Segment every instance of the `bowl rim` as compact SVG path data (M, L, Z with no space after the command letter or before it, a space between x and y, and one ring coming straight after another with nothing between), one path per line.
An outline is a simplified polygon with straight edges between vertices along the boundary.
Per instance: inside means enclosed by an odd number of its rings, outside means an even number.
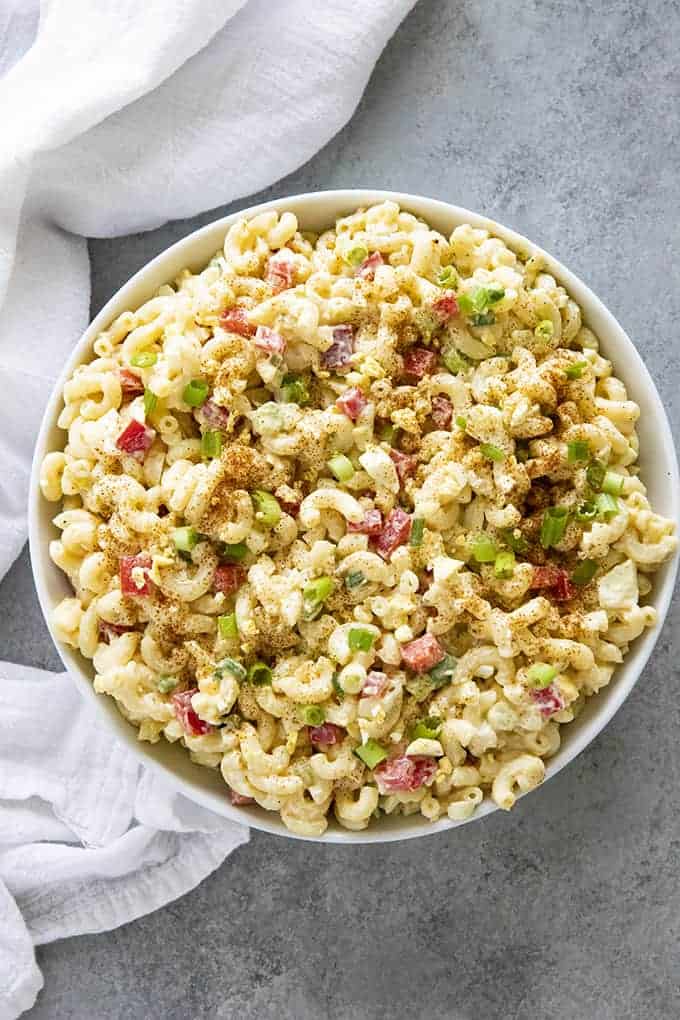
M661 457L660 473L667 476L669 493L665 515L680 521L680 484L677 458L669 421L658 391L638 351L616 318L582 280L539 245L495 220L447 202L413 194L365 188L309 192L276 198L243 208L212 221L181 238L146 263L110 297L75 344L47 401L34 450L28 501L29 547L34 581L42 613L59 656L82 694L94 704L100 720L135 756L139 763L161 774L185 796L233 822L290 839L347 845L391 842L437 834L483 818L499 809L487 796L470 819L455 822L445 817L434 823L415 815L399 817L396 825L382 825L357 832L336 827L334 822L322 836L304 836L288 831L276 813L235 807L222 794L207 789L199 774L213 771L190 763L198 778L183 777L166 761L168 744L152 745L138 741L135 728L117 711L111 697L97 694L84 664L88 661L56 639L50 617L55 604L48 590L49 576L63 579L64 575L49 558L46 525L40 521L47 506L39 487L40 465L45 454L55 448L48 439L55 430L64 382L76 366L88 358L95 336L127 307L137 307L160 286L153 278L169 281L176 274L169 269L182 255L184 265L204 266L209 261L192 259L190 253L216 236L215 252L228 228L238 219L271 210L319 213L327 205L337 210L326 221L329 228L335 219L363 206L391 200L435 226L444 219L488 230L515 250L531 251L544 257L546 267L578 302L586 323L599 319L597 333L618 377L634 378L633 399L646 405L646 416L653 415L655 454ZM568 740L547 763L544 785L583 751L612 719L637 682L656 644L671 602L678 565L677 554L656 573L652 601L658 615L655 627L642 633L616 672L615 680L587 703L596 702L592 720L568 732ZM139 288L148 290L146 297L127 300Z

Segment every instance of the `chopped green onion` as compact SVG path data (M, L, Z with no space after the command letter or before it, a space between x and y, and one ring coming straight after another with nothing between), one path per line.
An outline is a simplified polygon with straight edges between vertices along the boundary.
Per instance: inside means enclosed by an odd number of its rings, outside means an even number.
M369 769L372 769L388 757L388 752L375 740L371 738L362 745L354 750L354 754L364 762Z
M467 424L467 420L464 416L458 415L455 420L455 423L459 429L465 431Z
M515 556L513 551L500 551L496 557L494 565L495 576L501 579L508 579L513 576L515 561Z
M342 702L346 694L340 684L337 673L334 673L332 680L333 689L338 701Z
M168 693L176 688L179 681L177 677L167 675L163 675L158 678L156 685L160 693Z
M411 547L419 547L423 544L424 527L425 523L423 518L413 518L412 523L409 543Z
M594 502L590 501L586 501L578 507L575 514L577 521L584 523L592 521L597 517L597 508Z
M350 627L348 635L348 643L350 651L356 651L367 652L371 649L375 639L375 634L365 628L357 627Z
M566 507L557 507L548 508L544 513L540 535L540 540L542 547L546 549L559 544L565 532L568 520L568 511Z
M364 574L360 571L355 571L346 575L345 580L345 587L351 590L360 586L364 583L366 579Z
M601 489L606 473L606 467L600 460L593 460L587 469L586 476L588 483L593 489Z
M614 495L602 492L597 495L595 502L596 509L598 517L608 520L619 512L620 508L618 501Z
M214 459L220 456L223 438L221 432L217 430L206 430L201 437L201 451L203 459Z
M325 712L322 707L315 705L309 705L307 706L302 706L300 711L303 722L307 725L313 727L322 725L325 720Z
M431 669L428 675L429 682L435 690L449 683L456 669L457 661L453 656L447 653L442 660Z
M589 460L590 452L590 448L587 441L576 440L568 443L567 445L568 455L568 463L572 464L576 462Z
M378 437L380 441L388 443L389 445L393 445L396 441L398 432L398 428L392 424L388 423L383 425L378 432Z
M360 265L368 256L368 251L366 247L361 245L357 245L346 251L342 256L343 260L349 265L354 266Z
M499 462L505 460L505 453L499 447L489 443L480 444L479 449L484 458L490 461Z
M233 613L226 615L218 616L217 620L218 624L219 633L222 638L229 639L238 637L238 628L235 613Z
M548 339L552 338L554 331L554 327L551 320L546 319L539 322L535 328L534 333L537 339Z
M624 486L625 480L624 476L612 471L607 470L602 483L602 491L613 496L618 496L622 494Z
M149 388L145 388L144 393L144 406L145 416L150 415L156 409L158 398Z
M134 367L139 367L144 368L153 366L157 360L157 354L153 352L146 352L142 351L133 355L130 359L130 364Z
M411 731L411 740L422 739L438 739L441 730L442 720L436 716L431 716L416 722Z
M306 405L310 399L310 395L305 381L300 377L290 374L284 377L281 387L281 392L284 402L289 403L294 403L300 405Z
M480 563L490 563L495 561L498 552L496 544L488 535L481 534L472 539L471 545L471 553L475 560Z
M209 390L208 383L201 379L194 379L185 387L182 396L185 403L192 407L199 407L204 403L207 398Z
M578 361L567 366L565 370L565 374L569 379L574 380L580 379L584 370L587 366L587 361Z
M195 547L199 540L199 534L193 527L185 526L173 530L172 535L172 539L176 549L179 551L189 552Z
M476 313L471 320L471 324L474 326L485 326L494 324L496 320L495 315L493 311L490 311L482 313Z
M239 680L246 680L247 672L244 666L237 661L231 658L226 658L216 665L215 675L220 678L226 672L230 673Z
M349 458L343 454L337 454L327 462L327 466L335 477L340 482L347 482L353 477L355 470Z
M453 266L447 266L442 268L438 275L437 280L438 285L442 287L454 287L457 281L457 276Z
M238 561L241 561L246 555L248 551L248 547L243 543L236 543L232 544L228 543L222 543L218 549L218 555L222 558Z
M558 670L554 666L544 663L536 663L529 668L526 675L528 683L535 688L542 688L547 687L558 674Z
M505 542L515 553L522 554L526 553L528 549L528 543L522 533L519 529L506 529L501 533Z
M274 527L279 521L281 517L281 508L276 498L270 493L260 490L254 490L251 494L251 499L255 509L255 517L258 522L268 527Z
M471 291L458 295L457 300L460 311L469 316L474 315L477 320L487 318L484 314L490 305L497 303L505 296L505 290L501 286L495 284L488 286L475 286ZM491 324L487 321L478 321L474 324L481 325ZM491 322L496 320L491 312Z
M442 358L447 369L451 373L455 375L467 370L470 363L463 355L454 348L451 348L442 354Z
M271 667L260 661L254 663L249 667L247 675L248 681L255 686L270 686L272 683L272 672Z
M321 611L324 602L333 591L334 585L333 579L327 576L322 576L309 582L305 587L303 591L303 615L305 620L312 620L317 617Z
M584 585L589 583L595 575L599 566L596 561L585 559L578 564L572 573L571 578L574 584L579 585Z

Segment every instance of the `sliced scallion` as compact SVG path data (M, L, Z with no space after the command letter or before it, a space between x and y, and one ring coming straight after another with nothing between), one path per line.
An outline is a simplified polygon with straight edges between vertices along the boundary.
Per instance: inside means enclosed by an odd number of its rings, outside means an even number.
M247 675L248 681L255 686L270 686L272 683L272 670L268 665L260 661L254 663L249 667Z
M602 518L608 520L619 512L620 508L617 498L609 493L600 492L597 496L595 501L595 505L598 518Z
M502 532L503 539L513 552L520 554L526 553L528 549L528 543L519 529L507 529Z
M607 470L602 483L602 491L613 496L618 496L622 494L626 477L615 472Z
M453 656L447 653L442 660L438 663L429 671L428 678L431 685L435 690L449 683L456 669L457 661Z
M144 406L145 416L150 415L156 409L158 398L149 388L145 388L143 402Z
M553 322L547 319L539 322L535 328L534 333L537 339L551 339L554 332Z
M300 708L300 714L303 721L306 725L314 727L322 725L325 720L325 711L321 706L315 705L305 705Z
M221 455L223 437L221 432L217 430L206 430L201 437L201 453L204 460L215 459Z
M457 277L455 270L452 266L446 266L441 269L438 275L437 280L438 285L442 287L452 287L456 285Z
M193 527L185 526L173 530L172 535L172 539L175 547L178 551L191 552L200 539L198 533Z
M531 666L526 673L528 683L534 688L542 688L547 687L558 674L557 668L549 664L539 662Z
M411 731L411 740L415 740L421 738L434 740L438 739L441 731L442 719L436 716L430 716L416 722Z
M176 688L179 682L177 677L167 675L163 675L158 678L156 685L160 693L168 693Z
M369 769L372 769L388 757L388 752L384 747L375 740L371 738L354 750L354 754L362 760Z
M130 364L134 367L138 367L142 368L151 367L157 362L157 354L153 352L148 352L142 351L133 355L130 359Z
M588 584L596 574L598 567L597 561L586 559L580 562L575 568L571 576L573 583L580 586Z
M281 517L281 508L277 500L272 494L262 490L254 490L251 494L251 499L254 506L256 520L267 527L274 527L279 521Z
M606 473L606 467L600 460L593 460L587 469L586 476L588 483L592 488L597 490L601 489Z
M568 456L568 463L572 464L581 461L585 461L589 459L590 453L590 448L587 441L575 440L567 444Z
M226 615L218 616L217 620L218 624L219 633L222 638L229 639L238 637L238 628L235 613L231 613Z
M451 374L456 375L467 370L470 363L465 357L454 348L451 348L442 354L442 359L447 369Z
M456 417L455 422L458 428L465 432L467 425L467 420L464 416L460 415Z
M199 379L194 379L184 388L182 396L185 403L192 407L199 407L204 403L207 398L209 390L208 384L205 380Z
M419 547L423 544L424 527L425 523L423 518L413 517L409 542L411 547Z
M490 563L495 561L498 551L496 544L488 535L480 534L473 538L470 546L472 555L477 562L482 563Z
M346 589L352 590L362 585L366 579L364 574L360 571L355 571L347 574L344 581Z
M235 561L240 561L246 556L248 549L245 543L222 543L218 550L218 554L220 558L224 558Z
M371 649L375 639L375 634L371 631L365 628L359 627L350 627L348 634L348 644L350 651L367 652Z
M333 591L334 585L333 579L327 576L323 576L310 581L303 590L303 616L305 620L313 620L320 614L324 602Z
M542 547L546 549L558 545L564 535L568 520L568 511L566 507L549 507L544 513L540 535L540 540Z
M482 443L479 447L480 452L485 459L494 462L499 462L505 460L505 454L502 449L495 445L490 443Z
M327 466L338 482L347 482L353 477L355 470L349 458L343 454L336 454L327 462Z
M572 363L565 368L565 375L571 380L577 380L581 378L583 371L587 366L587 361L579 361Z
M234 659L227 657L219 662L216 667L215 673L219 677L223 676L225 672L232 674L237 680L244 680L247 676L247 672L244 666Z
M342 257L347 264L353 266L359 266L368 256L368 249L364 246L360 245L356 245L346 251Z
M510 550L505 550L498 553L495 559L494 566L494 572L496 577L500 579L508 579L513 576L515 561L515 554Z

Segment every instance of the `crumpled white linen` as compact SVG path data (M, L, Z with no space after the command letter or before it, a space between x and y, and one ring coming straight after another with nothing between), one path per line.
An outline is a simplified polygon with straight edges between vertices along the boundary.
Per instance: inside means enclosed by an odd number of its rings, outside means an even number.
M136 759L108 733L91 705L81 698L70 677L0 662L0 717L3 721L0 748L0 1019L11 1020L32 1005L43 981L34 957L33 946L68 936L111 929L151 911L191 890L218 866L232 850L248 840L248 830L188 801L160 776L141 768Z
M88 236L104 237L150 229L170 219L187 217L262 189L304 163L351 117L381 50L415 0L47 0L0 0L0 388L0 579L25 543L29 464L42 410L71 346L87 325L89 306ZM13 1018L32 1004L42 983L32 945L69 935L111 928L156 908L192 888L246 838L248 831L188 802L157 777L146 773L101 727L68 678L0 662L0 1020Z

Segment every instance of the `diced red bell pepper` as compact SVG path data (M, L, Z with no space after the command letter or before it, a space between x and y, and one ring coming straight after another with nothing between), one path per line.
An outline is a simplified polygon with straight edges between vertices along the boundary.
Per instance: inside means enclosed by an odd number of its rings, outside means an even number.
M548 717L560 711L564 708L564 702L557 688L552 683L544 688L530 690L530 697L538 706L542 715Z
M226 429L230 421L230 411L218 404L212 398L208 398L201 407L194 409L194 418L202 425L210 429Z
M367 406L368 402L363 393L358 387L354 387L345 391L336 401L336 407L348 416L352 421L356 421L359 417L363 409Z
M259 325L255 334L254 345L263 350L270 353L282 354L286 348L286 342L283 336L271 329L265 326Z
M375 275L375 270L380 266L384 264L383 258L380 252L373 252L361 263L356 272L356 276L369 280L373 280Z
M552 596L558 602L567 601L575 597L578 589L572 582L567 571L550 563L543 566L535 566L530 586L531 590L549 589Z
M444 395L440 394L433 397L431 401L433 422L438 429L448 429L450 425L452 418L453 407L449 398Z
M379 793L384 794L415 791L432 779L437 771L437 759L421 756L408 757L403 755L382 762L374 770L374 775L377 782Z
M314 746L328 747L340 742L344 739L346 731L341 727L331 723L325 723L318 726L308 728L310 740Z
M242 306L233 306L223 311L220 317L220 324L225 330L236 333L244 337L252 337L256 331L256 327L248 319L247 311Z
M213 588L217 591L227 594L231 594L237 591L245 581L246 577L246 571L240 564L220 564L215 570L213 580Z
M445 291L439 299L433 303L432 308L435 314L442 322L457 315L459 310L456 297L453 291Z
M116 444L118 449L135 457L136 459L143 460L146 453L152 444L156 434L154 430L132 418L127 426L117 439Z
M144 384L139 376L127 368L121 368L118 373L122 392L124 396L135 396L143 394L144 390Z
M417 457L402 452L394 448L390 448L389 455L395 466L400 483L403 485L406 479L414 475L417 467Z
M380 533L375 540L375 549L382 558L388 559L397 547L408 540L411 529L411 517L398 507L391 511Z
M348 522L347 527L347 531L362 533L373 537L377 536L381 533L383 526L383 519L381 511L377 509L372 509L365 512L363 520L358 523Z
M444 658L446 653L435 636L427 633L401 647L402 658L410 670L418 674L424 674Z
M294 282L295 274L295 267L294 263L283 249L269 258L265 278L265 282L271 287L275 294L292 287Z
M373 697L382 695L387 689L389 685L389 678L384 672L378 671L370 671L367 675L364 685L361 692L361 697Z
M333 330L333 337L331 345L326 351L321 354L320 363L322 368L339 373L349 369L354 348L354 331L352 325L338 325Z
M198 693L198 688L195 688L174 693L171 698L175 715L180 722L186 734L192 736L199 736L211 733L214 727L200 718L192 707L191 700L192 696Z
M124 556L120 558L119 566L121 589L122 594L128 596L146 596L150 594L152 583L149 576L149 572L152 567L152 557L144 552L133 556Z
M417 381L423 378L426 374L430 374L434 371L437 361L437 353L421 347L412 347L403 355L404 369L404 375L410 381Z

